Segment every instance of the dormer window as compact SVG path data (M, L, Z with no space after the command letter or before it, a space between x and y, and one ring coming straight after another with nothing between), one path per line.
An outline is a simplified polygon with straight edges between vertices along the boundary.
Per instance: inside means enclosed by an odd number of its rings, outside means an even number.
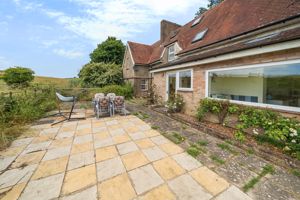
M172 45L168 47L168 61L173 61L175 58L175 47L176 46Z
M206 34L208 30L209 29L206 29L202 31L196 34L196 35L192 41L192 43L202 40Z

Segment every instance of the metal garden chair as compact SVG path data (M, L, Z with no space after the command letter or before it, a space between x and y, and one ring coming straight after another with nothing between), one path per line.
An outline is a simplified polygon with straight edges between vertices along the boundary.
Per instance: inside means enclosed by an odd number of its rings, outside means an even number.
M109 114L110 116L112 115L110 107L110 99L107 97L100 97L97 102L95 107L96 111L97 118L98 118L104 114Z
M113 113L114 115L115 111L124 114L122 115L126 115L125 102L125 100L123 96L116 96L113 101Z
M98 103L100 97L105 97L104 93L96 93L94 96L94 98L92 102L94 107L94 112L97 113L97 108L96 107Z

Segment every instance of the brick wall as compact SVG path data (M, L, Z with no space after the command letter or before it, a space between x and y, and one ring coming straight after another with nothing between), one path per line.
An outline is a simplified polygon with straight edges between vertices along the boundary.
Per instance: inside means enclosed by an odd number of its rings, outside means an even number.
M209 64L206 64L193 67L193 91L189 92L177 91L178 94L182 94L184 98L185 104L184 112L190 115L194 115L200 99L205 98L205 74L206 70L211 69L215 69L231 67L236 67L246 65L262 63L281 61L296 59L300 59L300 48L295 49L277 52L252 56L226 61ZM153 82L156 86L156 94L163 97L164 101L166 97L166 72L153 73ZM191 68L190 66L185 68Z
M153 74L152 85L153 89L155 93L155 94L159 96L159 101L165 101L166 97L166 73L164 72L161 72Z

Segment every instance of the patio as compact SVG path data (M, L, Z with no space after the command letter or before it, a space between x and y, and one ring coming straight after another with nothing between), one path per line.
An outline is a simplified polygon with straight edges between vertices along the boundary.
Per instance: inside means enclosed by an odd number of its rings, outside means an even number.
M151 129L151 126L135 116L118 116L107 118L95 119L92 115L92 111L89 110L80 114L88 116L86 120L66 122L51 127L51 123L44 119L44 124L31 126L31 131L12 143L11 147L4 151L0 152L0 195L1 199L26 199L30 200L37 199L84 199L88 200L97 199L109 200L150 199L161 200L174 199L216 199L220 200L231 199L252 199L239 189L227 181L186 153L183 148L173 143L161 135L158 131Z

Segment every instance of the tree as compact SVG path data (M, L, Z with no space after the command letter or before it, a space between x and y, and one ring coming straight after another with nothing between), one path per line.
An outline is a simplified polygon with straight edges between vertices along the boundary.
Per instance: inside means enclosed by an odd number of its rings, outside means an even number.
M21 67L12 67L14 68L9 68L5 70L3 75L3 79L6 83L8 85L12 87L24 87L28 86L31 81L33 81L34 77L34 71L30 70L32 69Z
M101 87L112 84L121 84L123 80L122 77L122 68L118 65L114 63L89 63L85 65L84 65L82 69L80 71L78 75L82 82L83 86L88 87Z
M105 63L111 63L122 64L123 59L125 50L125 47L121 40L117 40L115 37L108 37L108 39L100 44L99 43L97 47L90 55L91 62L98 63L102 62Z
M210 9L211 9L223 1L225 0L208 0L209 2L207 6L207 8L201 7L199 9L196 13L195 15L196 17L201 15Z
M207 11L209 9L202 7L201 6L197 12L196 11L195 17L197 17L201 15Z

